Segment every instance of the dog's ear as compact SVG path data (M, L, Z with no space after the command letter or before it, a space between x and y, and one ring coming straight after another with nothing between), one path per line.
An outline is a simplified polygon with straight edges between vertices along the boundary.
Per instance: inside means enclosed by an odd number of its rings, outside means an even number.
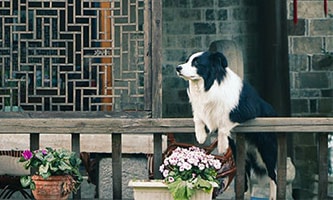
M211 60L214 67L218 67L220 66L224 68L225 68L229 65L228 64L226 57L220 52L214 51L216 52L212 52L211 55Z
M214 79L220 84L224 77L225 77L226 73L226 69L225 69L228 65L226 57L221 53L219 52L212 52L210 56L210 60L212 67Z

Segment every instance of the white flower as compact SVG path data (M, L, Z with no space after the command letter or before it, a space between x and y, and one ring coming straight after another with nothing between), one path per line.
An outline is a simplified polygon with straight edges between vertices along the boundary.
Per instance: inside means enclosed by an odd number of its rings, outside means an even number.
M168 181L171 183L174 182L174 178L172 177L168 177Z
M163 176L166 177L169 175L169 169L168 171L167 169L163 171Z
M190 164L186 162L185 163L184 161L183 166L185 169L186 170L190 170L192 168L191 164Z
M205 168L205 164L201 163L198 165L198 167L200 170L204 170Z
M159 168L159 170L162 174L163 172L165 167L163 163Z
M213 165L215 169L220 169L222 165L220 161L219 160L215 160L215 163L214 161Z

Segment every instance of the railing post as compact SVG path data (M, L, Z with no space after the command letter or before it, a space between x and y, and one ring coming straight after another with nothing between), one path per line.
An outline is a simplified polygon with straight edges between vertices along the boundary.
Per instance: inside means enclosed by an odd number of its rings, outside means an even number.
M328 199L328 192L327 188L328 184L328 133L319 133L318 140L318 160L319 158L318 167L319 172L318 175L318 199Z
M236 133L236 164L237 168L236 175L236 185L235 189L236 195L236 199L239 200L244 199L245 183L245 156L246 158L245 151L245 137L244 133Z
M286 199L286 172L287 148L287 140L286 133L281 133L277 134L278 147L277 158L277 199Z
M153 138L154 142L154 152L153 156L154 164L153 162L154 178L157 179L161 179L162 177L161 173L159 171L159 166L161 165L162 161L162 134L156 133L155 133Z
M40 135L39 133L30 133L30 148L31 152L32 150L36 150L39 149Z
M30 149L31 151L39 149L40 138L40 134L38 133L30 133ZM32 169L32 167L30 171L31 174L35 174L37 170L36 169Z
M116 200L121 200L122 198L122 137L120 133L113 133L112 136L112 174L113 194L113 199Z
M72 133L71 136L71 146L73 153L74 151L79 158L80 156L80 134L78 133ZM73 199L81 199L81 189L80 189L74 194L73 195Z

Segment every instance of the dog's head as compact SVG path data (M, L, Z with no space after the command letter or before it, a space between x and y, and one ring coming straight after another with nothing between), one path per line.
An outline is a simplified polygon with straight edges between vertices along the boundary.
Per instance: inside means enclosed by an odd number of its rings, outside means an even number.
M212 52L209 51L205 52L199 52L192 55L187 59L185 63L177 66L176 69L178 75L186 80L193 81L204 80L204 85L205 91L209 90L215 80L220 84L226 74L226 67L228 66L227 61L225 57L222 53L218 52Z

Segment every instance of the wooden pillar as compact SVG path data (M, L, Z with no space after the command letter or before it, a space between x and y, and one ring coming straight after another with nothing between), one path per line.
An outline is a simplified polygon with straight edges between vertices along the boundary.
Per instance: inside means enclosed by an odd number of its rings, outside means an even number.
M151 35L152 43L152 53L151 51L152 57L152 112L153 118L158 118L162 117L162 0L152 0L152 22L151 29L152 37Z
M288 46L287 15L287 0L263 0L258 2L259 12L258 10L258 15L263 16L259 18L260 36L260 64L261 66L259 71L262 73L258 75L259 83L260 92L264 99L268 101L276 110L280 116L290 116L291 111L290 98L289 62ZM288 134L287 139L288 146L287 153L289 157L293 158L293 143L292 136Z
M285 0L263 0L258 3L259 8L258 15L263 16L259 18L260 28L260 44L261 56L260 54L261 70L262 74L258 77L260 80L261 93L266 100L271 103L278 112L280 116L290 116L290 96L289 73L288 37L287 34L287 5Z
M100 26L101 34L100 32L101 45L101 49L104 53L103 52L103 56L101 59L101 64L100 71L102 71L103 72L101 76L102 86L102 95L112 95L112 89L111 91L112 83L112 70L111 65L112 59L111 55L108 55L112 46L112 40L111 42L112 32L111 26L112 28L111 15L111 2L101 2L100 5L101 10L100 17ZM111 104L112 102L112 98L110 97L103 97L102 99L102 103L107 104ZM107 105L102 107L102 110L106 111L110 111L112 110L112 106L111 105Z
M145 17L149 18L148 25L145 26L147 33L145 35L145 39L148 39L146 47L149 52L145 61L148 61L148 64L150 64L150 77L149 75L151 90L151 101L149 101L151 105L152 115L153 118L162 118L162 0L145 0L146 8ZM154 173L154 178L161 178L161 174L159 172L159 167L162 162L162 134L156 132L153 137L154 137L154 161L153 165Z

